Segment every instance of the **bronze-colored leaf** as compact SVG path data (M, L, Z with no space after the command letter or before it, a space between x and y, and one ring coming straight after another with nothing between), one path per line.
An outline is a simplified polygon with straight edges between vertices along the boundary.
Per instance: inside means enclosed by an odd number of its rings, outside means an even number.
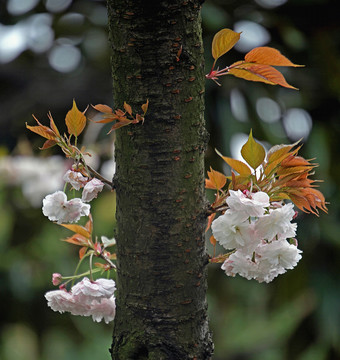
M68 112L66 116L65 121L68 131L69 134L72 135L76 136L80 135L84 128L86 124L86 118L84 114L80 111L78 109L76 105L76 103L73 99L73 104L72 109Z
M248 62L266 65L277 66L287 66L298 67L302 67L305 65L298 65L293 63L287 58L283 55L277 49L269 47L257 47L248 52L245 56L245 61Z
M233 30L227 29L223 29L216 33L213 39L212 46L212 55L215 60L216 60L231 49L237 42L240 38L240 33L234 32Z

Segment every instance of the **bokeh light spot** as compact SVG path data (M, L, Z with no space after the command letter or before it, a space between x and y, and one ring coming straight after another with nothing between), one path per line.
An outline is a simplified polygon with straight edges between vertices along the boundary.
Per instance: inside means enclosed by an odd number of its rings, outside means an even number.
M50 12L57 13L55 12L60 12L66 10L68 6L72 3L72 0L46 0L45 5L46 9Z
M267 123L271 123L276 122L280 119L281 115L281 111L280 107L277 102L271 99L266 97L263 97L256 100L256 109L257 113L261 120Z
M291 108L284 114L283 121L283 125L287 135L290 139L294 141L303 138L306 140L312 128L312 119L309 113L303 109L299 108Z
M243 20L235 23L234 27L234 31L238 32L242 32L240 39L236 45L235 44L235 49L241 52L247 52L255 47L262 46L266 44L270 41L271 37L269 33L263 26L252 21Z
M81 60L81 54L80 50L72 45L68 44L61 44L63 45L58 45L54 47L51 51L49 55L49 62L52 67L56 70L63 73L67 73L72 71L76 69L79 64Z
M31 10L38 4L39 0L8 0L7 7L8 12L13 15L16 16L24 14L27 12Z
M247 104L243 95L238 89L232 89L230 96L230 104L232 113L234 117L238 120L242 122L246 122L248 118Z

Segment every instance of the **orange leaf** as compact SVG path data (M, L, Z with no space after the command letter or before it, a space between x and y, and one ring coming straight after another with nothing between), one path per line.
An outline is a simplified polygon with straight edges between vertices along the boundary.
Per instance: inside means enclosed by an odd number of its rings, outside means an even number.
M283 176L287 175L292 174L300 175L302 173L309 172L315 166L300 166L286 167L282 167L280 166L276 171L279 176Z
M252 81L263 82L272 85L279 85L286 88L297 89L287 83L283 75L279 71L272 67L268 65L264 65L251 63L241 63L243 64L232 65L228 73L240 78L247 79L245 80Z
M93 108L100 112L110 114L108 113L113 113L113 112L112 108L106 105L102 104L98 104L94 106L91 105Z
M70 230L83 236L88 239L90 238L91 234L87 229L80 225L74 224L58 224Z
M97 262L93 264L95 265L93 266L106 270L108 265L109 264L105 264Z
M269 163L279 159L283 155L288 153L293 147L297 145L300 141L297 141L296 143L288 145L283 144L274 146L270 149L269 150L267 154L268 162ZM298 151L294 151L295 154ZM299 147L297 150L298 150L301 148Z
M53 130L46 126L42 125L34 115L32 115L34 119L35 119L39 126L30 126L26 124L26 128L27 128L33 132L34 132L43 137L50 140L56 140L56 135L53 131Z
M147 101L147 102L141 106L141 107L143 111L145 115L146 113L148 108L149 102L148 98Z
M215 61L220 57L230 50L237 42L240 38L240 33L234 32L233 30L227 29L223 29L216 33L213 39L212 46L212 55L215 60Z
M257 47L248 52L245 56L245 61L247 62L261 64L265 65L280 66L286 66L301 67L305 65L298 65L293 63L287 58L280 53L277 49L269 47Z
M109 131L108 134L117 129L124 126L128 125L133 122L127 119L125 120L127 121L121 121L114 124Z
M79 251L79 258L82 259L86 253L86 252L88 248L86 247L82 247Z
M87 239L81 235L80 234L76 234L68 238L64 239L61 240L69 243L81 246L87 246L88 244Z
M54 122L53 118L51 113L49 111L48 116L49 120L50 118L50 127L57 136L60 137L60 134L58 129Z
M123 105L126 112L130 115L132 115L132 110L131 106L124 101L124 105Z
M86 124L86 118L84 114L78 110L77 105L76 107L76 103L73 99L73 104L72 108L67 114L65 120L66 125L68 129L68 133L71 135L78 136L83 130Z
M91 213L89 215L89 219L85 225L85 229L90 233L88 234L91 234L93 229L93 221Z
M208 231L212 223L212 222L214 219L216 215L216 213L212 213L214 214L209 215L208 219L208 223L205 231L206 232Z
M221 154L216 150L215 150L219 156L221 156L223 159L230 167L241 175L246 177L250 175L251 175L251 170L244 162L234 159L224 156Z
M48 148L52 147L58 143L54 140L46 140L42 147L38 149L43 150L44 150Z
M207 179L205 180L206 188L214 189L218 190L222 188L223 188L226 183L226 176L223 174L219 172L214 170L210 167L210 171L207 172L209 179Z
M214 236L212 234L209 240L210 242L213 246L216 246L217 241L216 240Z
M296 156L290 155L290 156L285 158L281 163L280 165L283 167L304 166L309 166L314 165L307 160L300 156Z

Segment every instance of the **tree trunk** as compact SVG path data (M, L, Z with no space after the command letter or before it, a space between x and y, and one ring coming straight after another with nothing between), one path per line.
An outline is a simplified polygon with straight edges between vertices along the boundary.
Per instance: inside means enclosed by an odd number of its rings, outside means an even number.
M140 107L148 98L150 103L145 122L119 129L116 133L116 159L117 169L114 181L117 195L117 312L114 324L112 359L180 359L210 359L213 347L208 326L206 296L206 267L208 260L205 250L204 231L206 225L204 187L204 153L208 137L204 125L204 74L200 16L200 0L108 0L110 39L113 50L112 67L115 108L122 108L125 100L135 111L141 113Z

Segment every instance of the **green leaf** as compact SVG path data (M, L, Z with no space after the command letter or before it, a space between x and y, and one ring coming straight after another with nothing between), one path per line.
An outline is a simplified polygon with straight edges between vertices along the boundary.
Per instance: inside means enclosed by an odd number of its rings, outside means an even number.
M245 161L254 169L255 169L262 164L265 158L266 153L264 148L262 145L255 141L252 135L252 131L251 129L248 140L243 146L241 150L241 154Z

